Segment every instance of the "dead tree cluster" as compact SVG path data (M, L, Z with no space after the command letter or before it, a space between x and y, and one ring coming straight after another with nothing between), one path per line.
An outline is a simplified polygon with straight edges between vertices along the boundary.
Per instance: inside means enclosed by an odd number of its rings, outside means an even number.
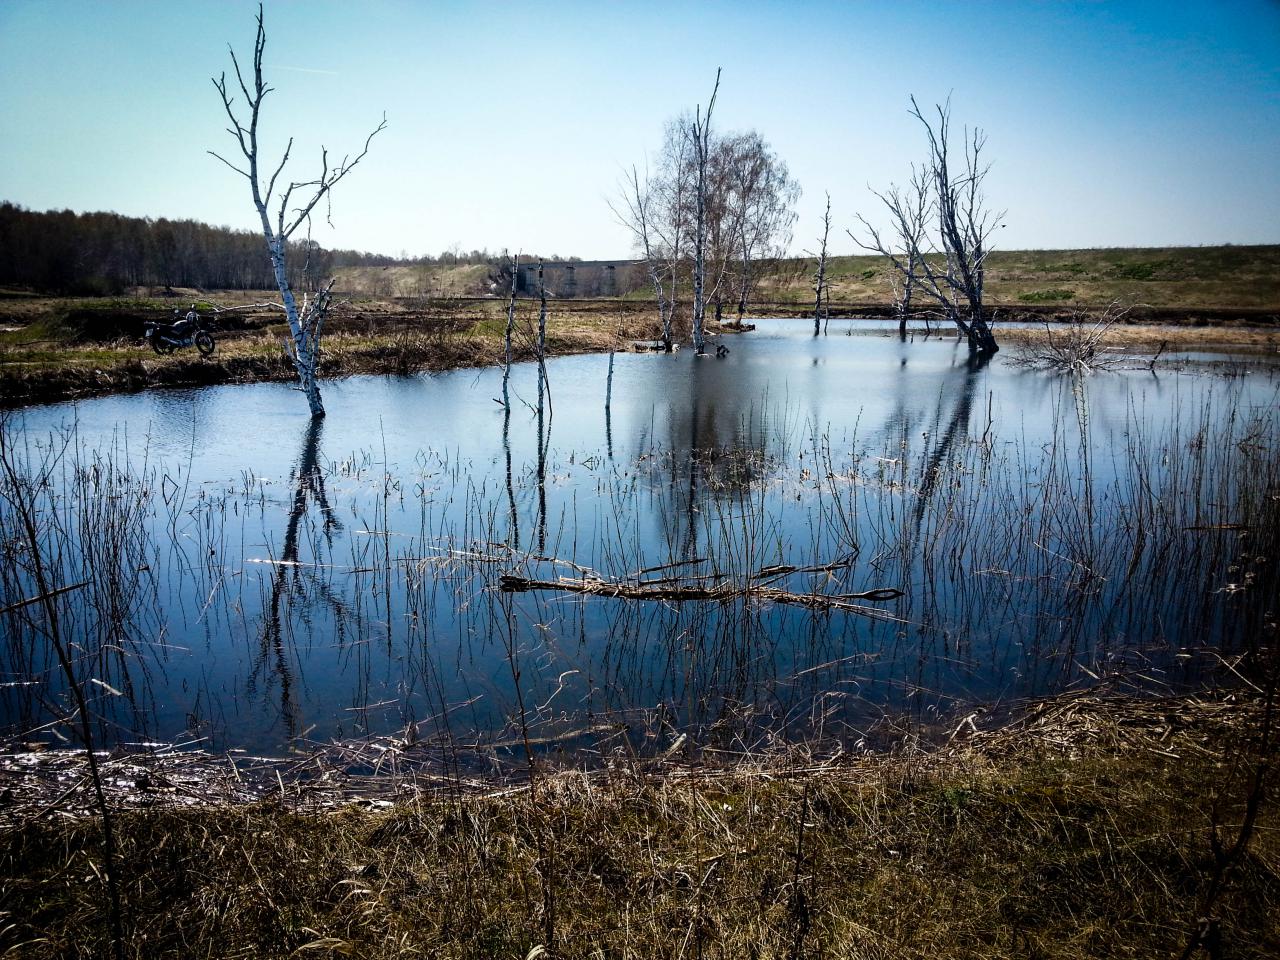
M1072 310L1063 324L1044 323L1044 340L1023 349L1016 361L1039 369L1076 374L1086 374L1096 370L1117 366L1129 359L1124 354L1108 352L1105 347L1106 334L1117 324L1124 321L1132 308L1113 301L1099 312L1078 306ZM1166 346L1162 343L1155 356L1149 361L1152 366Z
M707 313L713 310L716 323L724 322L725 309L735 310L739 327L761 276L786 253L795 219L794 207L800 192L787 167L758 132L716 134L712 122L719 84L719 71L708 105L669 122L655 168L631 169L620 190L620 201L612 204L616 217L630 230L652 284L661 324L664 350L671 350L677 338L673 328L685 283L690 291L689 334L696 353L704 353Z
M757 132L717 134L712 124L721 75L718 71L708 104L670 122L655 170L631 168L613 212L632 232L655 294L664 349L673 349L682 282L691 287L690 336L696 354L705 353L707 311L713 307L717 324L722 322L726 299L735 307L739 328L761 274L787 252L800 190L787 168ZM889 259L900 327L904 334L916 292L928 294L968 340L972 353L990 356L997 348L983 300L984 272L990 237L1003 218L987 208L982 188L986 172L983 132L965 130L960 158L952 153L949 102L926 118L913 97L911 114L923 124L928 144L928 158L904 190L894 186L877 196L889 214L890 228L883 233L860 215L865 234L853 240ZM335 163L322 146L318 175L308 180L282 180L294 143L291 137L275 166L263 166L258 132L264 100L272 90L262 75L267 32L259 6L251 71L244 71L234 49L230 49L234 83L224 73L214 80L239 156L212 155L247 181L284 313L290 327L290 355L314 417L325 415L317 377L324 320L331 302L332 282L306 277L311 291L298 302L287 259L290 250L311 250L310 229L313 211L367 155L373 138L386 127L385 116L367 136L360 151ZM827 244L830 226L830 201L828 197L815 285L815 333L821 326L827 289ZM292 239L305 226L305 239Z

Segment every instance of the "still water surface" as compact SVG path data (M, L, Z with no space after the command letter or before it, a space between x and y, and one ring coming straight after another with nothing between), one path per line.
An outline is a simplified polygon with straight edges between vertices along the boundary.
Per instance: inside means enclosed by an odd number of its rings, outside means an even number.
M1000 358L976 369L955 341L809 335L805 322L774 321L729 342L727 358L618 354L606 410L607 356L560 357L547 363L548 399L539 414L536 366L512 368L512 414L504 419L500 368L408 377L356 377L323 385L329 417L313 426L299 394L284 384L237 385L109 397L27 410L18 424L33 458L70 437L67 461L108 464L145 498L144 544L80 552L132 582L127 618L101 671L114 694L99 697L113 737L277 751L290 742L414 729L419 737L504 745L530 736L547 747L598 753L666 744L679 730L705 741L749 746L771 736L819 736L856 742L885 715L927 721L968 704L996 705L1102 681L1125 687L1180 687L1202 676L1202 648L1240 645L1265 615L1256 525L1275 514L1277 376L1267 365L1099 373L1084 379L1032 371ZM827 596L889 587L904 594L867 611L809 608L748 595L729 600L634 600L556 592L502 592L500 576L765 586ZM9 736L40 738L60 681L29 626L9 618L1 722ZM102 643L100 594L65 598L86 648ZM60 508L68 518L105 499L91 487L78 500L64 470ZM779 565L830 569L764 574ZM81 517L73 541L93 536Z

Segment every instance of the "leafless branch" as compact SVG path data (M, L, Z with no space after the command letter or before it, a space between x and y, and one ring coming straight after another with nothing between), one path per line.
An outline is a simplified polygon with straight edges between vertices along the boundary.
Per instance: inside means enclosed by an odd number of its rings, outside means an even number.
M292 136L268 179L264 194L259 174L259 147L257 133L263 99L273 90L263 79L263 55L267 41L262 4L257 13L253 60L252 90L233 48L229 49L235 75L248 113L247 124L238 116L225 72L213 82L231 124L228 130L248 162L246 170L213 151L209 153L249 181L253 202L259 218L292 336L293 359L303 388L315 418L324 415L316 380L320 338L324 319L331 304L332 281L322 286L313 300L305 300L300 314L288 276L285 260L289 239L304 223L308 225L307 251L310 257L310 219L314 208L367 156L373 137L386 128L386 115L366 138L362 151L353 159L348 155L336 166L330 167L327 149L321 148L321 173L316 179L290 182L280 197L273 224L269 209L279 181L290 159L294 142ZM295 191L305 191L306 201L295 207L290 206Z

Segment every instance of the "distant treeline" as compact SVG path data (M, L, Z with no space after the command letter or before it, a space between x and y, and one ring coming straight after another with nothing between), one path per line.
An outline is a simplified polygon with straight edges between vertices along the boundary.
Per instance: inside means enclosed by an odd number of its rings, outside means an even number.
M189 220L147 219L122 216L114 213L34 212L10 203L0 204L0 284L32 288L44 292L89 295L115 294L138 285L234 289L271 288L275 283L261 234L212 226ZM299 249L292 258L291 270L301 283L305 251ZM322 268L333 254L313 249L313 265Z
M111 213L37 212L8 202L0 203L0 285L73 295L113 295L135 286L190 287L204 289L271 289L276 285L261 234L185 220L138 218ZM328 250L313 242L304 241L292 244L289 259L290 281L297 289L311 288L343 266L449 266L498 262L507 255L483 250L450 250L437 257L397 257L350 250Z

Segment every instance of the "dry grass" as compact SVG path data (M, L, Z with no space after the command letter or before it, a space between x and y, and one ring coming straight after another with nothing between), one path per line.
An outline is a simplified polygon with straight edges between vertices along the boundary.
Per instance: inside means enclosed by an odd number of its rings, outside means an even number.
M339 288L352 295L379 297L417 297L480 296L492 294L491 283L492 268L485 264L466 264L451 266L433 265L402 265L379 267L343 267L336 270Z
M298 784L281 783L274 800L182 808L167 802L117 815L126 899L127 955L139 957L649 957L1165 957L1178 954L1194 929L1210 866L1209 824L1219 822L1227 836L1240 821L1251 739L1262 713L1255 700L1137 700L1067 697L1044 704L1010 727L982 733L983 717L968 719L936 750L909 743L890 756L815 760L795 753L741 760L717 769L619 759L611 770L542 776L531 786L418 789L387 809L308 807ZM38 818L11 807L0 843L0 949L19 957L96 956L104 948L98 831L93 821L52 811ZM1264 805L1252 843L1214 909L1224 946L1235 957L1274 956L1280 941L1280 852L1273 809Z
M221 329L217 334L217 350L208 360L189 349L161 357L132 339L103 342L83 341L58 330L31 329L11 332L0 337L0 404L28 403L159 386L193 386L220 383L294 379L295 373L286 353L287 329L273 314L249 316L247 329ZM503 355L502 303L479 302L408 309L401 303L373 300L346 304L335 312L325 339L320 370L324 378L366 373L412 373L500 363ZM583 310L567 305L549 316L547 347L550 355L625 349L630 340L652 337L652 320L644 309L632 306L621 329L616 309ZM519 360L533 356L532 341L526 336L518 345Z
M1280 330L1267 328L1231 327L1175 327L1135 324L1122 324L1107 328L1100 342L1101 347L1149 349L1153 350L1164 344L1170 349L1194 350L1198 348L1219 349L1224 347L1258 349L1272 352L1280 349ZM998 328L997 334L1001 344L1031 345L1038 346L1046 343L1050 337L1062 334L1060 329L1040 327Z
M160 358L134 338L93 336L86 326L140 330L142 317L166 318L175 302L199 299L199 294L188 291L174 300L147 299L79 300L33 297L5 300L0 322L0 406L165 386L195 386L220 383L294 379L294 371L284 352L287 331L278 314L262 311L221 315L215 355L206 361L188 349ZM331 378L361 373L406 373L492 364L501 361L505 303L499 300L399 299L354 293L334 311L326 337L320 375ZM619 302L606 300L552 302L547 348L553 354L625 349L633 342L657 337L656 315L644 297ZM1172 349L1243 347L1273 351L1280 349L1280 328L1221 323L1197 325L1188 313L1180 326L1117 324L1107 330L1102 348L1155 350L1162 342ZM1002 344L1040 346L1049 335L1042 329L999 328L996 333ZM214 297L221 308L270 300L270 293L245 291ZM879 293L861 288L844 292L873 306ZM527 335L518 355L524 360L532 356L532 344ZM524 302L520 319L527 328L534 307ZM786 313L786 308L765 307L765 314ZM864 258L848 258L855 268Z

